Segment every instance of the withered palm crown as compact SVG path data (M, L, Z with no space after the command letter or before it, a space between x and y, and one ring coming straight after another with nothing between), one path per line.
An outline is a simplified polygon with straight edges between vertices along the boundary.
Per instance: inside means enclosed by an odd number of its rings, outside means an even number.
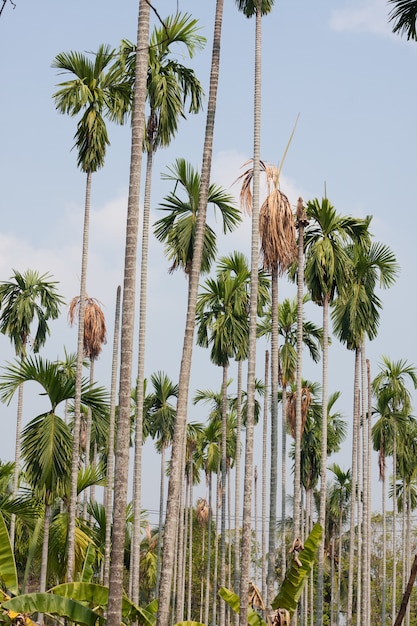
M296 233L294 216L287 196L280 191L279 186L280 168L267 162L260 160L260 171L265 174L267 197L260 208L259 217L259 227L264 269L271 271L277 268L280 275L297 259ZM253 166L249 166L235 182L241 182L240 203L243 210L246 214L250 215L252 211L252 195L251 186L253 178ZM247 161L244 166L248 165L251 161Z
M95 299L87 296L85 301L84 324L84 353L91 361L96 360L102 351L102 347L106 342L106 334L107 332L105 318L104 314L99 302ZM80 296L76 296L71 301L69 308L68 318L71 326L78 320L80 301Z
M268 196L260 208L259 217L259 228L261 240L261 246L263 257L263 268L270 271L277 269L280 275L293 263L297 257L296 232L294 218L289 200L286 195L281 192L277 186Z

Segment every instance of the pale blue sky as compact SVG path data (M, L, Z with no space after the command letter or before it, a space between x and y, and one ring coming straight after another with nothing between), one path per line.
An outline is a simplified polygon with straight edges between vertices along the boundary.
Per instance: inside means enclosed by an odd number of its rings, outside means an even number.
M381 294L384 302L380 333L367 352L375 375L381 354L417 363L416 229L417 101L417 45L393 35L387 22L388 8L384 0L294 0L276 3L272 13L263 20L262 159L278 164L298 114L300 120L286 160L281 187L294 205L300 194L306 201L325 193L340 213L358 216L373 215L372 229L376 239L392 247L402 268L395 288ZM53 274L68 302L78 292L85 178L76 168L76 155L71 149L77 120L58 115L51 96L61 78L50 65L57 52L72 50L94 52L102 42L116 47L122 38L136 39L137 2L115 3L109 0L38 1L16 0L16 9L7 4L0 19L1 123L0 177L1 183L0 280L10 278L13 268L24 272L28 267ZM130 142L130 128L109 126L110 142L105 168L93 178L91 231L87 293L104 303L110 341L96 367L97 376L104 385L109 382L114 301L117 285L122 283L125 221ZM221 69L217 109L212 180L238 194L238 187L232 185L252 151L254 22L239 14L234 1L225 0ZM161 245L151 237L146 374L162 369L176 381L179 369L186 300L186 282L182 274L169 275ZM178 157L184 157L197 167L201 164L205 113L183 122L175 142L155 157L152 205L155 209L168 188L159 175ZM196 16L208 41L205 51L196 53L192 63L204 88L208 88L215 0L154 0L155 5L162 18L178 9ZM342 389L341 409L349 420L352 404L349 392L352 379L353 357L334 342L330 352L330 390ZM221 387L221 375L202 350L196 350L190 390ZM64 344L69 351L75 350L76 330L68 328L65 309L61 320L52 324L52 335L43 353L51 358L62 357ZM13 459L15 406L0 406L1 425L0 459ZM219 240L219 252L226 255L236 249L249 253L250 226L247 218L237 234ZM34 389L28 388L25 400L25 423L32 417ZM7 338L0 336L1 362L14 357ZM321 367L312 368L306 358L306 377L320 381ZM158 508L152 491L144 494L144 508ZM294 287L282 284L281 297L294 295ZM311 306L307 313L319 321L321 312ZM202 412L190 409L190 419L202 419ZM349 454L337 460L346 467L350 461ZM263 362L260 350L259 376L263 376ZM155 464L147 451L144 463Z

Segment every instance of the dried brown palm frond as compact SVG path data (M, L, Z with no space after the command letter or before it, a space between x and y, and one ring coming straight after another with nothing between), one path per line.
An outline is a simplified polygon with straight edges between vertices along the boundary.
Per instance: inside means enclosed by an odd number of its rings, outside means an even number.
M266 607L263 600L260 589L251 581L249 582L248 601L248 605L253 608L257 608L263 610L261 611L266 611Z
M95 299L87 296L85 301L84 320L84 354L91 360L97 359L102 350L102 346L106 343L106 334L107 332L105 318L104 314L99 302ZM79 313L80 297L76 296L70 302L68 317L70 325L74 324L78 318Z
M379 475L379 479L383 481L385 478L386 466L386 462L385 449L381 448L378 453L378 459Z
M277 270L281 274L286 270L297 257L296 232L294 218L290 203L286 195L281 192L277 187L268 196L261 207L259 215L259 228L263 258L263 268L270 271Z
M240 202L243 212L248 215L251 215L253 198L251 187L253 178L253 165L248 168L235 180L233 184L241 181ZM260 171L266 174L267 194L271 192L272 188L277 186L278 180L278 171L277 167L261 160L260 161ZM253 159L252 159L243 164L242 168L246 166L250 163L253 163Z
M297 228L301 225L305 227L309 224L309 221L307 217L306 210L304 205L303 200L300 196L297 201L296 214L296 226Z
M290 614L288 610L280 608L277 609L277 610L272 613L271 620L272 626L289 626L290 624Z
M290 428L291 436L295 439L296 406L296 392L292 392L288 394L287 399L286 412L287 422ZM308 409L311 403L311 390L307 387L303 387L301 393L301 436L303 433Z
M196 516L197 520L201 526L206 526L208 522L209 516L209 507L207 502L204 498L200 498L197 503L196 508Z

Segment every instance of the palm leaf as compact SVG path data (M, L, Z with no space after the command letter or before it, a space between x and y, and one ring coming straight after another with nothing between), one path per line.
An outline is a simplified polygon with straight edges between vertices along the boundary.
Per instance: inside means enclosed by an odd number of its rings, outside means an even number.
M107 608L109 592L107 587L98 584L85 582L74 582L72 583L66 583L58 585L49 590L49 593L68 598L75 598L79 602L86 602L102 610ZM126 597L128 596L123 596L122 601L122 614L124 618L149 626L154 626L155 622L155 615L157 606L155 601L143 609L137 606Z
M315 524L304 545L304 549L299 553L298 558L302 566L297 565L296 560L293 560L278 594L271 603L272 609L284 609L288 610L291 616L294 614L305 583L313 565L316 559L317 550L321 542L322 536L322 528L319 524Z
M9 591L14 594L18 594L18 585L16 568L13 551L12 550L6 525L2 515L0 512L0 580L2 580Z

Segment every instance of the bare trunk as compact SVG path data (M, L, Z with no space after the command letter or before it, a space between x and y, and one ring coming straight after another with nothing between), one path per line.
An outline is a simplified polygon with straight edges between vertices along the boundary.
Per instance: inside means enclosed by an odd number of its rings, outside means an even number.
M217 0L216 9L208 106L200 185L200 191L195 243L191 274L189 280L189 292L186 324L179 380L179 386L176 421L173 440L171 462L171 471L169 480L164 544L157 619L157 626L168 626L170 597L173 571L174 554L173 550L177 528L178 514L178 499L181 480L181 474L183 446L186 431L188 398L191 366L194 338L196 305L203 247L211 167L218 79L220 63L220 47L223 10L223 0Z
M15 462L13 472L13 489L12 493L14 498L17 496L19 484L20 445L22 423L23 405L23 396L24 386L21 384L18 391L17 417L16 424L15 454ZM12 514L11 518L9 534L12 549L14 549L15 527L15 514Z
M67 560L67 581L72 583L75 558L75 536L76 514L78 501L77 490L77 483L79 466L80 446L81 403L81 394L83 367L84 349L84 322L86 291L90 212L91 196L91 185L92 173L88 172L86 178L86 185L82 253L79 305L77 347L76 379L75 384L74 409L73 438L71 480L69 507L68 534L67 549L68 553Z
M116 400L117 378L118 360L120 325L120 311L121 287L118 285L116 295L115 316L113 346L111 380L109 420L109 434L107 464L107 485L105 491L105 502L106 518L105 541L104 571L103 580L105 586L109 585L110 558L112 517L114 474L114 452L115 430L115 414Z
M140 543L141 499L142 457L144 385L145 352L146 330L147 284L148 266L149 234L149 224L151 193L151 185L153 154L152 149L147 155L142 232L141 267L139 302L139 328L137 388L136 421L133 484L133 492L134 520L132 532L132 549L131 586L131 597L134 602L138 602L139 596L139 577Z
M112 547L107 622L109 626L120 626L122 609L124 548L129 464L130 416L132 377L132 362L134 335L136 269L139 216L139 197L145 115L146 83L148 63L148 51L150 6L146 0L139 0L139 7L137 41L142 44L137 46L136 57L135 84L132 121L132 136L126 234L122 314L121 355L119 391L119 408L115 470Z

